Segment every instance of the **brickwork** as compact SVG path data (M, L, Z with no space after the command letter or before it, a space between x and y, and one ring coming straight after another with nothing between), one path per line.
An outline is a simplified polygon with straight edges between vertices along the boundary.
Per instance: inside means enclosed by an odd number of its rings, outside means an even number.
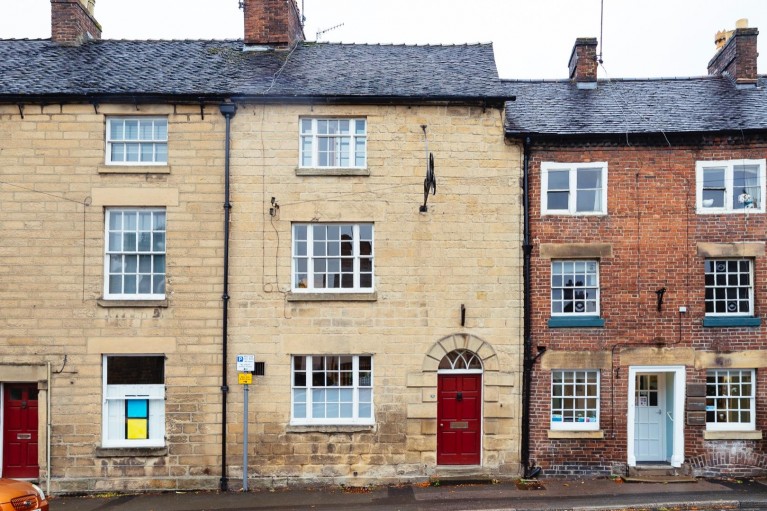
M250 472L254 485L315 484L319 482L352 484L423 479L436 470L436 367L424 366L428 354L459 344L478 351L485 361L482 468L500 476L518 473L521 306L519 147L504 143L499 112L465 107L383 107L241 106L232 123L232 202L230 276L228 475L234 485L242 472L242 389L237 384L233 354L251 353L266 364L266 376L254 378L249 415ZM215 106L207 106L203 120L198 106L101 105L25 106L23 120L17 106L0 106L0 140L7 141L0 152L0 230L5 241L0 253L2 324L0 339L0 382L31 379L51 388L51 481L54 492L78 492L217 488L221 474L221 358L223 254L224 120ZM290 302L291 222L362 221L375 223L375 280L376 302ZM133 307L102 301L104 264L104 207L126 205L166 206L167 214L167 303ZM102 354L156 353L166 355L166 448L131 451L102 449L102 358ZM373 354L375 427L291 427L290 355L294 354L349 354ZM300 115L342 115L367 117L369 176L296 176ZM106 115L167 115L169 166L116 169L104 164ZM429 198L429 213L420 213L425 162L421 124L428 125L429 147L436 157L438 195ZM281 205L277 217L268 216L271 196ZM467 307L465 327L460 324L460 305ZM40 422L40 447L46 443L44 422ZM41 447L41 478L48 473Z
M597 78L597 38L577 38L572 51L569 63L569 73L570 79L578 83L585 82L596 82Z
M53 41L68 45L78 45L90 39L101 39L101 27L93 16L93 3L89 3L88 7L79 0L51 0L51 37Z
M304 39L301 16L295 0L244 0L244 40L245 44L258 45L289 46L296 42Z
M762 136L738 137L671 138L671 147L662 139L631 139L630 147L620 140L595 141L586 146L551 141L535 143L530 169L531 196L533 353L537 344L549 349L533 373L531 417L531 457L547 474L606 473L627 461L628 370L631 365L684 365L687 383L705 383L706 368L724 367L757 368L757 396L763 395L767 388L761 351L767 327L710 328L702 326L704 314L704 258L697 249L700 243L763 242L767 221L765 214L696 214L696 161L707 160L764 159L767 142ZM581 243L610 244L612 254L599 258L600 308L605 328L549 328L551 259L539 257L542 243ZM601 369L600 430L605 438L549 439L551 369L586 368L566 366L575 362L569 352L588 352L604 355L610 362ZM607 216L541 215L541 162L608 162ZM751 471L764 471L762 442L738 442L743 456L726 462L710 462L727 442L703 440L705 426L685 426L685 460L702 473L727 472L726 464L751 467ZM767 278L764 254L754 257L755 316L763 317L767 292L762 284ZM767 424L764 402L757 398L756 430L763 430ZM666 288L661 312L657 310L657 290ZM556 356L563 361L555 368L549 362ZM687 307L687 313L679 313L679 307Z
M757 44L758 28L737 28L723 48L712 58L708 65L708 74L713 75L727 73L738 83L756 83L757 77Z

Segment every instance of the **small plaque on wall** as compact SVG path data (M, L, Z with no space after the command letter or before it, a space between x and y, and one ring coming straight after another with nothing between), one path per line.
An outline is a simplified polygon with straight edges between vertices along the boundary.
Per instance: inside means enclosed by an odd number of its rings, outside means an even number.
M687 411L687 425L706 425L706 412L692 411Z
M687 384L686 391L688 397L706 397L706 384L701 384L695 383L693 384Z
M689 411L706 411L706 397L688 397L686 403L687 403L686 408Z

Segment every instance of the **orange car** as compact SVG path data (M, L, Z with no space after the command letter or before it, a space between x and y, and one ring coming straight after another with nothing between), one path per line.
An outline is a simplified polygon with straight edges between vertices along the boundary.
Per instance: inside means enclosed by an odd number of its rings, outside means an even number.
M0 478L0 511L49 511L49 504L42 490L36 485L27 482L12 479Z

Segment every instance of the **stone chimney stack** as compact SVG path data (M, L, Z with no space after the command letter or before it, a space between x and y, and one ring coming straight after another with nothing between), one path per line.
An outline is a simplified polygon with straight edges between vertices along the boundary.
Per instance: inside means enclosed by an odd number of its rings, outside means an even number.
M583 89L587 89L596 88L597 84L597 38L577 38L572 51L569 63L569 78L576 83L577 87Z
M280 47L288 47L299 41L304 41L302 18L295 0L244 0L244 43L249 46Z
M735 30L729 32L721 31L716 34L715 41L721 48L708 64L708 75L721 75L726 74L734 80L737 86L751 87L757 84L757 44L758 28L747 28L748 20L739 20Z
M90 40L97 40L101 38L101 27L94 17L95 0L51 0L51 39L59 44L76 46Z

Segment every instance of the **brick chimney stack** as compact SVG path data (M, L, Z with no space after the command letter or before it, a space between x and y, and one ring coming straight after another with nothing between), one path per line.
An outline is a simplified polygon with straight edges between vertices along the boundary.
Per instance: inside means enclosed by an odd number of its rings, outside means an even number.
M51 0L51 39L59 44L76 46L93 39L97 40L101 38L101 27L94 17L95 0Z
M255 46L288 47L299 41L305 40L302 23L301 15L295 0L244 0L244 41L246 45Z
M577 38L574 45L569 62L569 78L576 83L578 88L587 89L596 88L597 84L597 38Z
M739 25L743 25L734 30L718 52L708 64L708 75L720 75L727 74L734 80L737 86L751 87L757 84L757 44L758 28L747 28L747 21L743 20ZM717 37L728 36L727 32L720 32Z

